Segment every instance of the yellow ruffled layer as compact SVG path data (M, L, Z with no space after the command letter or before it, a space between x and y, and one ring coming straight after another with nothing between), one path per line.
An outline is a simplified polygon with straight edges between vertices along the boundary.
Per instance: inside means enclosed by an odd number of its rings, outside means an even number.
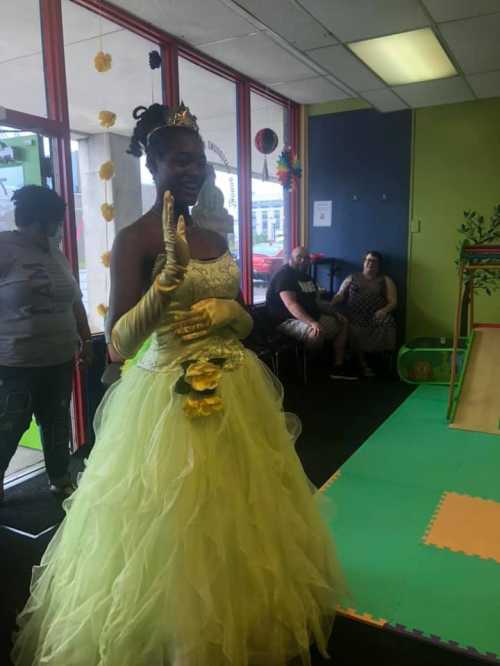
M34 574L31 597L20 618L21 630L12 653L15 666L167 666L182 658L182 666L245 666L249 664L284 665L290 657L300 655L307 665L311 640L325 653L340 587L333 545L319 514L312 492L293 447L301 426L296 418L281 411L281 385L249 351L241 367L223 372L218 389L225 409L206 418L191 419L181 410L185 398L173 390L181 371L155 373L133 366L107 394L96 419L98 437L77 491L67 503L68 514Z

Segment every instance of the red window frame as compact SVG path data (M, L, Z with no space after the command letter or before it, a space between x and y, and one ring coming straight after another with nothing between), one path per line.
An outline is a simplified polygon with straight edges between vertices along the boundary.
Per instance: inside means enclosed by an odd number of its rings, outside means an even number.
M106 0L70 0L75 3L158 45L163 57L162 74L164 102L170 105L179 103L179 86L178 59L179 55L217 75L230 79L236 83L237 113L237 133L240 245L243 296L248 304L252 302L251 163L250 93L253 91L283 106L288 112L288 134L286 142L294 152L299 152L299 120L300 106L256 81L192 47L188 44L121 8L115 6ZM51 138L54 158L54 179L56 188L67 202L65 222L64 249L76 276L78 277L78 263L71 163L71 145L66 81L61 0L39 0L47 108L47 117L40 117L6 108L2 123L16 128L32 130ZM74 440L77 447L85 443L85 406L82 376L77 369L74 382ZM290 193L290 220L292 245L297 245L299 237L299 192L297 188Z
M299 153L300 131L300 105L294 102L247 76L203 53L180 39L145 21L123 9L115 6L106 0L70 0L76 4L90 10L147 39L159 44L163 56L163 65L164 101L168 104L178 104L179 98L178 56L181 56L213 73L235 82L237 99L238 149L238 178L240 241L240 252L242 279L242 293L246 302L251 303L253 299L252 278L251 178L250 90L283 106L288 115L286 143L294 153ZM296 188L288 194L290 203L290 234L292 247L299 243L299 215L300 211L299 190ZM58 5L61 0L54 0Z

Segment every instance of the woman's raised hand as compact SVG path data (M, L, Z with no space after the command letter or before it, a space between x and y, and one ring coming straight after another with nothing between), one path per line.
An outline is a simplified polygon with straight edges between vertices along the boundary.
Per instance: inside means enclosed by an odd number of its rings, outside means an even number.
M173 291L183 282L190 259L190 253L188 244L186 238L186 225L183 215L179 216L176 226L174 228L174 198L170 191L166 191L164 197L162 216L162 225L166 259L165 263L163 268L156 278L155 283L156 287L160 292L165 293Z

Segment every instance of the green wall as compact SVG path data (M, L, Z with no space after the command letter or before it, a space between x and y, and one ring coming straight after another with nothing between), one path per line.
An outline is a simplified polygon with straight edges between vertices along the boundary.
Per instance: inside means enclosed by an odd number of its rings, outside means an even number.
M16 163L23 165L24 184L41 184L40 154L39 141L41 140L36 134L31 134L23 136L11 138L5 138L1 140L5 143L18 150L16 157ZM12 163L7 163L3 166L12 166Z
M458 289L457 273L454 263L459 235L456 230L463 218L463 210L472 209L489 216L495 204L500 203L500 98L420 109L414 112L413 179L413 189L410 228L407 321L407 338L423 335L444 335L452 332ZM477 301L477 320L500 322L500 290L490 297L481 295Z

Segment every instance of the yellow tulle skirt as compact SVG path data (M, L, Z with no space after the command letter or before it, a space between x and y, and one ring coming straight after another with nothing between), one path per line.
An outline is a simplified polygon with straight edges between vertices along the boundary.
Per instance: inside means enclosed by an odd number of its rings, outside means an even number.
M223 374L218 390L225 409L208 417L190 418L181 409L185 398L174 390L180 371L152 372L132 366L107 393L96 417L97 440L75 494L65 504L67 515L33 575L30 599L21 615L12 657L15 666L244 666L248 664L283 666L294 656L309 664L309 649L312 642L325 654L341 586L332 540L319 512L313 488L306 478L293 446L301 425L296 418L283 412L281 385L251 352L245 352L242 365Z

